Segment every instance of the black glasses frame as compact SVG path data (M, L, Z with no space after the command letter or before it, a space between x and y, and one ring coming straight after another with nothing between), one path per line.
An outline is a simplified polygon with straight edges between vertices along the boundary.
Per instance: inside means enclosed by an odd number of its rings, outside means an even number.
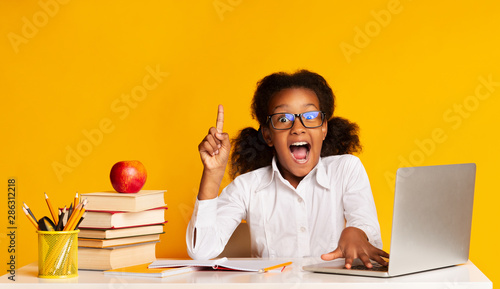
M267 116L267 122L270 122L273 128L277 130L286 130L291 129L294 125L296 119L299 118L302 125L306 128L314 128L321 127L324 123L325 118L326 114L324 112L320 111L309 111L302 113L298 114L288 113L275 113ZM276 128L273 123L272 118L275 115L282 115L285 114L293 115L294 119L291 126L288 128ZM321 115L322 120L320 124L316 126L306 126L302 118L302 115L306 113L310 113L313 112L319 112Z

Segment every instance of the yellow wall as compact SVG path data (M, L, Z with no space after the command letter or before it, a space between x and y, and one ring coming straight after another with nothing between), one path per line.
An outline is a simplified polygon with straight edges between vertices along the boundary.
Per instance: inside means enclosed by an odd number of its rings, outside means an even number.
M159 257L186 257L184 235L197 190L201 169L197 146L216 117L217 104L224 103L226 111L225 130L233 136L242 127L256 124L250 117L249 104L257 81L268 73L306 68L320 73L329 81L337 96L337 114L359 123L364 151L360 156L370 176L385 244L389 250L394 182L391 177L399 166L476 162L478 167L470 259L493 281L499 280L495 251L498 241L489 234L497 228L498 185L500 81L499 3L492 0L467 1L393 0L355 1L258 1L232 0L176 1L110 1L41 0L39 1L0 1L0 85L1 89L0 138L0 181L4 184L0 220L0 268L5 268L9 241L7 233L7 179L17 177L17 259L19 267L36 260L35 231L20 210L23 200L39 215L48 214L42 193L47 192L55 204L67 204L76 191L81 193L112 189L107 174L116 161L136 159L144 162L149 174L145 189L167 189L168 223L157 252Z

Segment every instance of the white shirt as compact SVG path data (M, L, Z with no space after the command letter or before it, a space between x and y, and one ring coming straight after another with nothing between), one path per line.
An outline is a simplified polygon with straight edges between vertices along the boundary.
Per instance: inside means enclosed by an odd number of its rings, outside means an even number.
M239 176L222 191L219 197L210 200L196 201L192 217L187 229L186 238L188 253L193 259L208 259L219 256L233 232L242 220L246 220L250 229L252 257L297 257L318 256L336 249L341 233L345 226L357 227L364 231L373 245L381 249L382 243L376 210L367 174L359 158L352 155L339 155L321 158L315 168L301 180L296 189L281 176L274 158L271 166L264 167ZM194 243L196 233L196 245Z

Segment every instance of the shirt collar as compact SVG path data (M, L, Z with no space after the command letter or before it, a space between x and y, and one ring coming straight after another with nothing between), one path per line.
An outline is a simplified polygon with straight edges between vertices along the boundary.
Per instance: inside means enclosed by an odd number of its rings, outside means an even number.
M262 180L259 187L258 187L256 191L259 191L264 189L270 185L274 180L275 174L279 174L280 173L277 167L275 157L273 157L271 166L269 168L268 166L269 173L263 175Z
M318 163L308 175L313 174L312 177L315 175L316 180L319 185L326 189L329 189L329 185L328 178L324 164L321 156ZM264 189L274 182L274 178L279 176L280 174L279 170L277 166L276 157L274 156L272 160L272 164L271 164L269 173L264 175L262 179L261 184L256 190L259 191Z
M316 170L316 179L319 185L326 189L329 189L330 187L329 181L325 166L323 162L323 158L320 157L319 161L315 168Z

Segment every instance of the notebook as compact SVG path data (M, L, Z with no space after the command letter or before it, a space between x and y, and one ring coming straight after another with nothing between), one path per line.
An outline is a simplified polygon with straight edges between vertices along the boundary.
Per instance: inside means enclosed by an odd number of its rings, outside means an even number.
M289 262L284 263L279 260L251 259L244 259L240 260L236 259L229 259L223 256L223 258L212 260L157 260L150 264L148 268L161 268L184 267L195 267L219 270L233 270L251 272L282 272L286 266L293 264Z
M306 271L341 274L381 277L391 277L451 266L467 262L469 253L476 168L475 163L402 168L397 171L396 180L389 266L387 267L375 266L374 270L367 269L358 258L353 264L353 269L345 269L343 260L328 261L302 267Z

